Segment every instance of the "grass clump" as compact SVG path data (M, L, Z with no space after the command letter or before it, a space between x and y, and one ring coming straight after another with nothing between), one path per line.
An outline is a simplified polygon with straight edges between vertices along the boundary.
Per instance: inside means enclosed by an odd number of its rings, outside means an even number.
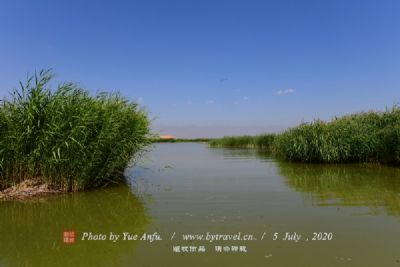
M329 122L325 122L317 120L311 123L304 123L277 136L274 144L275 150L278 154L291 161L337 163L364 162L396 164L400 164L400 108L396 106L383 112L366 112L358 113L337 118Z
M271 150L272 149L275 137L275 134L261 134L263 135L251 136L247 135L241 136L228 136L221 138L209 140L209 145L212 147L220 147L243 148L255 148L266 149Z
M93 96L73 83L65 83L58 86L55 90L51 90L49 83L53 75L48 71L42 71L21 84L20 90L14 90L10 99L3 100L0 105L0 188L6 188L28 179L33 179L50 184L59 190L68 191L76 191L122 181L124 170L131 160L148 145L149 123L147 115L138 105L117 94L101 93Z
M282 133L276 134L267 134L256 136L238 136L226 137L219 139L214 139L209 142L211 147L253 148L259 148L266 149L283 158L290 161L317 163L378 163L400 165L400 107L396 106L383 112L362 112L344 116L327 122L320 120L316 120L311 123L303 123Z

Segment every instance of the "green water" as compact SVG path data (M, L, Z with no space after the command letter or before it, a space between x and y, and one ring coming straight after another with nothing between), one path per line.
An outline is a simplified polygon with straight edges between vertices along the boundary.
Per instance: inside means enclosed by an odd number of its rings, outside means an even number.
M280 162L256 150L242 149L211 149L202 144L186 143L171 144L157 144L139 166L126 171L129 186L114 187L90 192L62 195L28 202L0 202L0 266L222 266L400 266L400 168L365 165L307 165ZM117 234L127 232L139 235L157 233L162 240L111 241L81 240L84 232L100 233L108 236L110 232ZM253 234L253 240L209 241L184 241L182 234L207 234ZM75 230L78 238L74 244L63 244L62 233L67 230ZM312 240L314 232L332 233L332 240L322 241ZM205 247L205 252L173 252L175 248L190 247L194 248ZM301 234L300 241L281 240L287 232ZM216 248L245 248L248 252L215 252ZM275 233L279 234L277 240L272 240Z

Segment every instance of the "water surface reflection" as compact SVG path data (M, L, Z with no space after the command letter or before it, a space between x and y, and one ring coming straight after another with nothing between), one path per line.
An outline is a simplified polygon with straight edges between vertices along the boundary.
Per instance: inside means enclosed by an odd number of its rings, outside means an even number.
M278 162L278 169L280 174L284 177L286 184L297 191L303 192L306 197L311 201L313 205L328 206L365 206L369 207L372 214L378 214L384 211L391 215L400 215L400 169L391 167L374 165L331 165L309 164L302 164L282 162Z
M124 261L132 260L136 243L132 241L114 243L107 241L81 241L77 240L75 244L63 244L62 239L62 233L66 230L76 230L79 239L83 232L103 233L127 231L137 233L143 233L151 219L146 215L144 206L129 190L127 186L120 186L89 192L60 195L46 198L41 200L6 202L0 203L0 266L122 266Z

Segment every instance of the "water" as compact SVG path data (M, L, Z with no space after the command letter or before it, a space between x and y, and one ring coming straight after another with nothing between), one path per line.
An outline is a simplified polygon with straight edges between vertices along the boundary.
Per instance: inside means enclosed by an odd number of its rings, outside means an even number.
M400 266L400 170L396 168L366 165L309 165L280 162L259 151L242 149L211 149L202 144L183 143L179 144L157 144L144 160L140 167L127 170L129 187L123 186L89 192L56 196L37 201L0 203L0 266L219 266L223 264L227 266ZM75 230L79 240L84 232L109 234L127 232L141 235L157 233L163 240L153 241L87 241L77 240L75 244L63 244L62 233L66 230ZM253 241L184 241L182 234L207 234L230 234L253 235ZM173 249L194 248L204 247L206 252L174 252ZM326 233L333 240L313 241L314 233ZM282 240L286 233L301 235L299 242ZM231 250L246 248L247 252ZM275 234L279 234L277 240L273 240ZM220 246L223 252L215 251Z

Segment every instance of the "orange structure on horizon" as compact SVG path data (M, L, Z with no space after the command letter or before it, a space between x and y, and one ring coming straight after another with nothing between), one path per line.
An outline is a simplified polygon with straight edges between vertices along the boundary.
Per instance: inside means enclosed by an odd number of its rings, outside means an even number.
M160 135L160 139L175 139L175 137L171 135Z

